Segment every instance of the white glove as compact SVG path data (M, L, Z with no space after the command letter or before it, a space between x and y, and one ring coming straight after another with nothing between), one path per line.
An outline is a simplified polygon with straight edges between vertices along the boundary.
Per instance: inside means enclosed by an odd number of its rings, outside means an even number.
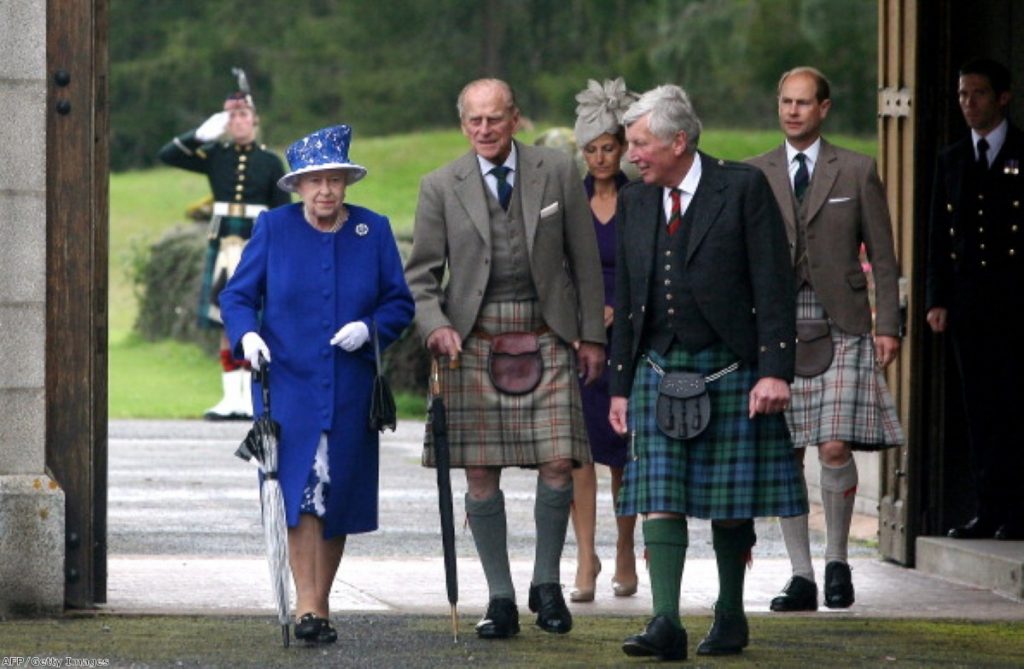
M269 363L271 358L269 349L263 339L255 332L248 332L242 336L241 342L244 357L250 364L253 370L260 370L260 365L259 360L260 354Z
M365 323L361 321L354 321L345 325L334 335L330 341L331 345L339 346L344 350L348 352L352 352L364 345L369 340L369 330Z
M197 128L194 134L196 139L202 142L207 142L215 140L225 133L230 117L230 113L226 111L222 111L214 114L208 118L205 122Z

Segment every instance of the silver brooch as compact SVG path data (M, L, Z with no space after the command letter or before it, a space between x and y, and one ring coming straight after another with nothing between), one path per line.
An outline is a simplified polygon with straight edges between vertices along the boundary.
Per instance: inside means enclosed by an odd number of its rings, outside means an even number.
M355 228L355 233L359 236L365 236L369 230L368 226L364 223L358 223Z

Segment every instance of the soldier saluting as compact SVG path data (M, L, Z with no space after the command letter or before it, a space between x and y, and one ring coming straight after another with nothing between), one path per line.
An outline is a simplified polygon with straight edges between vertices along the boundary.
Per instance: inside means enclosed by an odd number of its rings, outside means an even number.
M214 200L197 314L199 326L203 328L223 328L219 305L219 294L238 265L244 245L251 235L256 216L263 210L290 203L290 196L275 185L285 172L280 158L255 141L259 122L245 73L236 67L233 71L238 77L238 89L227 96L222 111L213 114L199 127L178 136L161 148L158 157L166 164L207 175ZM223 398L203 414L209 420L247 419L252 416L250 371L234 359L222 333L220 351L222 370Z

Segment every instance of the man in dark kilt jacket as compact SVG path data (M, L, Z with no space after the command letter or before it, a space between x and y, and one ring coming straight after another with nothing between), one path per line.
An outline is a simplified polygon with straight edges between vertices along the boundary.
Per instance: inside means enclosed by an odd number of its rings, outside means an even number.
M176 137L161 149L158 156L166 164L207 175L214 200L197 313L199 327L222 329L218 295L237 268L245 242L251 237L254 221L262 210L290 203L290 196L275 185L285 172L280 158L255 141L259 121L244 73L236 69L239 79L239 90L227 96L223 111L214 114L197 128ZM221 400L203 414L209 420L247 419L252 417L251 372L233 359L226 340L222 335L220 351L223 395Z
M859 478L853 450L874 451L901 445L903 434L892 396L881 371L895 359L900 348L899 271L884 189L873 158L831 145L820 133L831 106L829 82L818 69L800 66L782 74L778 86L778 112L785 143L749 161L765 173L783 215L790 246L796 284L798 334L817 327L813 335L832 350L831 361L807 370L798 365L786 418L792 436L797 466L802 470L807 447L816 447L820 468L820 489L826 529L824 603L828 608L847 608L854 603L854 589L848 560L848 540ZM774 611L818 610L817 586L811 558L807 515L779 519L793 575L769 606ZM875 299L874 321L868 294L868 280L859 257L862 245L871 264Z
M679 618L679 597L688 539L687 516L710 519L720 584L713 625L696 650L699 655L739 654L748 643L748 628L743 606L744 573L756 539L752 518L759 516L790 516L807 512L806 495L791 454L792 447L783 415L794 370L795 298L783 220L764 175L754 167L719 160L696 150L702 126L684 90L668 84L646 92L624 115L629 156L642 178L620 190L617 208L616 302L610 359L611 423L618 433L632 433L632 444L618 503L618 514L642 514L655 615L643 632L624 640L624 653L679 661L687 656L687 636ZM679 438L657 418L662 378L683 372L702 377L710 404L710 419L704 431Z
M512 140L520 117L510 86L497 79L481 79L465 85L457 104L463 131L473 148L462 157L423 177L415 219L413 247L406 266L407 281L416 302L415 326L432 354L441 360L441 389L446 407L451 466L465 468L468 487L464 505L489 588L488 610L475 629L480 638L507 638L519 632L518 608L509 566L505 501L499 485L502 467L514 466L538 469L535 504L536 552L528 603L539 627L551 633L569 633L573 621L562 594L559 569L572 497L572 467L591 460L583 416L577 374L592 383L604 368L603 282L594 230L582 182L571 158L557 150L523 145ZM492 351L501 351L512 338L528 344L523 350L536 351L528 367L536 374L518 391L488 366ZM429 425L423 457L425 466L435 465Z
M975 59L960 67L958 88L959 104L971 134L940 151L932 195L926 292L927 323L935 333L949 332L961 381L977 506L974 518L949 530L950 538L1024 541L1024 443L1017 420L1024 398L1024 345L1015 323L1024 306L1024 134L1006 118L1011 97L1010 74L1004 65L989 59Z

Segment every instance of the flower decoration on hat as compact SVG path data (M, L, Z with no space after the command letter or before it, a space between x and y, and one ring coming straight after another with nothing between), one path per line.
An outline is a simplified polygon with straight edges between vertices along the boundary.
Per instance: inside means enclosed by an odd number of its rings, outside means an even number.
M285 152L291 171L279 179L278 185L282 190L294 192L297 179L302 175L310 172L330 170L343 170L347 177L347 184L351 184L366 176L367 172L365 167L351 162L348 155L352 132L350 126L342 124L321 129L293 143Z
M639 98L638 94L628 91L622 76L613 80L609 78L602 83L592 79L588 81L587 88L576 95L577 106L576 110L577 118L574 130L577 144L581 149L604 133L616 134L621 126L622 118L629 106Z

